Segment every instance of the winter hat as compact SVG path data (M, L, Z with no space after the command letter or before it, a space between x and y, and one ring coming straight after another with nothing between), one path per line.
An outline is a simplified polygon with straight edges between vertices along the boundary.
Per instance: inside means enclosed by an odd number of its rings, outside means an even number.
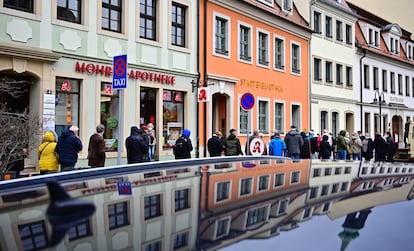
M187 129L183 129L182 134L187 137L190 137L191 131Z

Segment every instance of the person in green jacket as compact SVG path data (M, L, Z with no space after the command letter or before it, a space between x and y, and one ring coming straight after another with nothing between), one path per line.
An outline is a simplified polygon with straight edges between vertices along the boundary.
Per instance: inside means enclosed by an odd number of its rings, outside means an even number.
M53 131L46 131L44 134L43 138L43 142L38 148L38 154L40 174L45 174L50 173L59 172L59 168L58 155L55 151L55 150L57 143L57 136L55 132Z
M339 133L339 134L336 141L337 142L337 146L338 160L346 160L347 154L347 143L345 138L346 134L346 132L345 130L341 130Z
M243 155L241 148L240 140L237 138L235 129L231 129L230 131L230 135L226 138L225 143L225 155L228 156L232 156Z

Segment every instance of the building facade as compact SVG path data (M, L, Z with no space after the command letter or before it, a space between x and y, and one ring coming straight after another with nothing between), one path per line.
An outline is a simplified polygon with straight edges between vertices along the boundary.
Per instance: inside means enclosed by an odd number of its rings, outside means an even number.
M170 1L118 1L114 2L102 1L26 1L22 3L15 1L11 2L0 0L0 19L5 28L0 31L0 79L23 90L24 94L17 100L2 93L2 103L6 103L9 109L17 111L30 106L30 112L38 114L42 121L44 130L56 130L58 134L69 125L74 124L80 128L80 137L83 143L83 149L79 156L78 167L86 166L86 160L89 136L94 133L97 124L102 123L106 126L105 136L107 148L107 165L115 165L118 155L118 146L120 146L122 161L125 157L124 140L129 134L131 126L139 126L151 123L155 125L157 145L156 150L156 159L172 159L172 144L184 128L191 129L195 142L196 122L190 115L196 111L196 96L192 94L191 81L197 77L197 21L198 2L186 0ZM126 71L126 88L117 89L112 86L113 72ZM114 65L113 58L120 55L127 55L127 64ZM35 166L37 157L33 150L30 158L26 160L26 166Z
M309 78L308 74L309 42L311 33L308 23L303 19L292 1L249 1L204 1L200 4L201 12L200 27L206 27L200 36L200 47L202 58L200 62L200 80L198 84L199 104L200 145L204 145L216 130L222 131L225 137L231 128L237 130L243 146L247 140L247 136L257 129L267 143L273 131L278 131L286 134L292 124L301 129L309 129ZM249 107L242 107L241 100L245 93L250 93L254 98ZM200 152L207 156L206 150Z

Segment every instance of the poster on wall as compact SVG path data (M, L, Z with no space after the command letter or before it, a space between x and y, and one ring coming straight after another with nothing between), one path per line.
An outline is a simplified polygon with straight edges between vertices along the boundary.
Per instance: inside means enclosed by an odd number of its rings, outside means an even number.
M55 95L49 94L44 94L43 101L43 130L46 131L51 130L55 131Z

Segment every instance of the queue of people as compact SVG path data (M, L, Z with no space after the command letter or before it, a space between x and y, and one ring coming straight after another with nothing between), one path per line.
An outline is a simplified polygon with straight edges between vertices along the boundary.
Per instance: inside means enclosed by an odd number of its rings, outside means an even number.
M355 132L350 135L346 130L341 130L336 137L324 130L321 135L311 130L307 132L297 130L296 126L292 125L283 140L279 132L273 133L268 144L257 144L258 139L264 143L263 136L255 129L246 144L244 153L242 149L240 140L237 136L237 130L231 129L227 137L222 135L221 131L216 131L207 142L207 149L210 157L248 155L259 152L263 155L284 156L294 159L300 159L345 160L349 159L356 160L393 161L396 149L392 135L388 131L383 135L377 133L374 139L370 138L369 134L362 135L361 132ZM46 131L43 136L43 141L38 148L38 153L40 174L74 170L78 159L78 153L82 151L83 145L78 135L79 127L72 125L63 131L59 139L54 131ZM127 164L131 164L152 161L156 143L155 131L153 123L139 127L131 126L129 136L124 140L127 154ZM104 134L106 126L99 124L96 128L96 132L90 136L89 141L87 158L89 167L104 167L106 158ZM190 137L191 133L189 129L183 129L173 148L175 159L183 159L190 158L193 147ZM263 147L263 149L255 148L255 144Z

